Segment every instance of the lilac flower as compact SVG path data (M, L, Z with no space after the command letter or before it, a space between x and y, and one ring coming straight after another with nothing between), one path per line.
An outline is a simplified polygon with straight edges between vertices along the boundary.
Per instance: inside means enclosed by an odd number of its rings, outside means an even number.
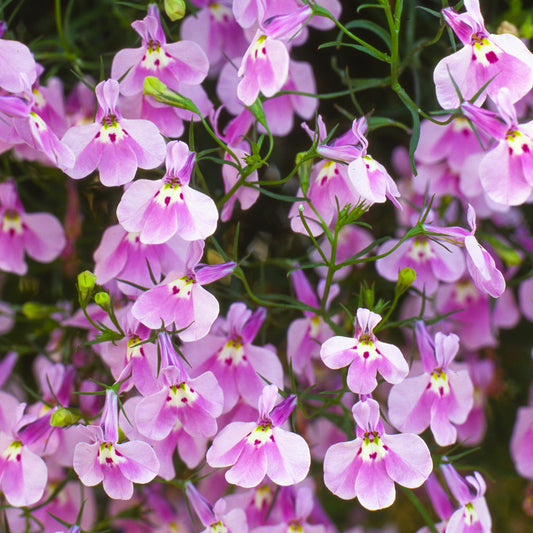
M336 336L329 339L321 346L320 355L323 361L329 368L338 369L349 365L347 380L348 387L354 392L360 394L369 394L377 387L376 372L380 372L387 382L395 384L402 382L409 372L409 367L398 347L378 340L373 332L374 327L381 321L381 316L367 309L359 308L356 313L355 338Z
M473 386L467 369L451 365L459 349L459 339L455 334L445 335L438 331L433 342L423 322L417 322L415 331L424 373L411 377L393 387L389 394L389 416L391 423L401 431L420 433L429 426L437 443L442 447L455 443L457 438L457 431L454 425L464 423L473 405Z
M134 49L123 49L116 54L113 60L111 71L111 77L120 81L120 93L126 96L131 96L142 92L144 79L148 76L155 76L168 86L180 93L181 84L190 85L198 85L204 80L208 72L209 64L207 57L198 44L185 40L168 44L161 24L158 8L156 4L149 4L148 9L148 15L142 20L134 21L131 25L142 38L142 47Z
M162 364L159 380L160 390L144 398L137 406L135 413L136 424L140 433L154 440L161 440L167 437L176 425L184 428L189 435L196 436L212 437L217 431L216 418L222 413L223 397L223 392L212 372L205 372L192 380L188 375L172 346L170 338L166 332L159 336Z
M324 481L329 490L339 497L347 500L357 497L362 506L370 510L375 510L389 507L395 501L395 482L408 488L415 488L422 485L432 471L433 463L428 449L424 441L416 435L407 433L394 435L385 434L380 416L378 403L370 397L353 405L352 412L357 424L357 438L351 441L335 444L329 448L324 459Z
M220 318L214 325L209 335L195 342L185 343L182 347L183 354L193 365L193 375L198 375L208 370L213 372L224 392L224 412L230 411L237 403L240 397L252 407L256 406L264 384L263 378L279 387L283 387L283 369L275 352L268 348L252 345L254 340L266 316L265 309L259 308L253 313L243 303L237 302L230 305L226 321Z
M186 495L188 499L205 528L201 533L248 533L248 526L245 512L241 509L234 509L228 510L225 500L221 498L212 507L207 500L196 488L189 480L185 485Z
M33 84L37 77L37 70L35 61L33 55L27 46L17 41L13 41L4 39L0 39L0 87L6 91L14 93L22 92L29 88ZM0 24L0 38L6 29L6 24L2 21Z
M436 290L440 281L451 282L457 281L465 271L465 261L463 253L459 247L447 241L441 244L435 236L432 240L425 236L417 236L402 243L394 250L384 257L379 258L376 262L376 269L382 277L391 281L397 280L399 271L403 268L409 267L415 270L416 276L413 286L420 290L425 290L427 294L433 294ZM386 254L398 244L398 239L390 239L378 249L378 255ZM433 226L426 226L428 230L433 231ZM440 231L439 227L434 231Z
M154 278L158 280L173 269L184 268L186 259L191 242L184 241L177 234L163 244L142 244L138 233L128 233L119 224L109 227L105 230L100 243L93 256L95 261L94 271L99 284L103 285L115 278L124 280L142 286L149 286L151 283L150 269ZM132 297L138 296L140 290L127 283L117 281L117 286L122 293Z
M480 473L475 471L473 475L468 476L464 479L458 474L452 464L442 464L441 470L452 494L461 506L451 515L446 529L446 533L490 533L492 530L492 522L491 518L484 495L486 490L486 484Z
M118 186L132 181L138 168L151 169L160 165L165 155L165 141L154 124L146 120L133 120L123 119L117 108L119 85L116 80L110 79L100 83L95 87L98 106L95 123L91 124L75 126L68 130L62 140L74 152L76 159L74 167L65 171L73 179L81 179L98 168L102 184L106 186Z
M27 265L24 259L25 252L32 258L39 262L48 263L58 257L65 245L65 237L63 229L57 218L48 213L35 213L29 214L25 212L17 193L13 179L0 184L0 269L20 275L24 275L27 271Z
M485 84L492 79L477 101L478 106L482 104L488 94L493 99L502 87L508 87L511 92L511 99L514 103L528 93L533 86L533 56L521 40L512 34L504 33L499 35L489 34L485 28L478 0L465 0L466 13L458 14L451 8L447 8L442 11L443 16L464 45L462 49L440 61L434 71L437 99L442 107L446 109L456 108L460 103L453 84L452 77L459 88L464 99L469 100Z
M195 246L191 247L191 251L186 262L186 268L181 271L171 271L160 284L140 295L132 308L132 313L135 318L151 329L159 329L162 324L169 326L173 324L179 330L183 330L178 333L181 340L186 341L198 340L206 335L219 313L219 305L217 299L203 288L203 285L211 283L232 272L235 266L233 262L207 266L197 266L203 252L203 241L197 241Z
M281 89L287 80L289 67L289 55L286 45L280 40L265 35L261 30L257 30L248 49L244 55L237 75L242 77L237 89L238 98L247 106L252 106L260 92L267 97L271 97Z
M234 422L225 427L215 438L206 456L208 464L215 468L232 466L225 474L226 480L230 483L248 488L257 486L267 475L275 483L283 486L297 484L306 477L310 466L310 454L308 445L300 435L284 430L281 426L288 418L295 406L296 398L292 396L287 397L283 402L274 407L278 394L276 385L269 385L264 388L258 404L259 416L257 422Z
M479 165L479 171L482 185L489 198L495 202L507 205L520 205L528 199L533 189L533 121L522 124L518 124L516 112L512 102L510 90L506 86L498 92L495 100L501 117L506 123L501 122L495 113L479 108L467 102L462 104L462 110L466 116L495 139L497 144L486 153Z
M208 238L215 231L218 218L218 212L214 201L208 196L189 187L190 177L194 166L195 156L194 152L190 152L187 145L180 141L173 141L167 144L166 169L165 176L159 180L138 180L131 184L125 192L117 208L117 216L120 223L127 231L139 233L141 244L162 244L177 234L184 240L191 241Z
M0 392L0 485L8 504L17 507L28 506L37 502L43 495L47 483L48 471L44 460L29 449L31 442L20 434L20 430L35 418L31 415L24 415L26 404L22 403L12 396L4 392Z
M153 480L159 470L159 462L154 451L147 443L139 441L131 441L118 444L119 431L118 422L118 402L117 395L109 388L106 393L106 401L99 426L92 425L84 427L84 431L91 439L91 443L81 442L75 446L73 467L83 484L87 486L94 486L103 481L103 487L110 498L127 500L131 499L133 492L133 482L145 484Z

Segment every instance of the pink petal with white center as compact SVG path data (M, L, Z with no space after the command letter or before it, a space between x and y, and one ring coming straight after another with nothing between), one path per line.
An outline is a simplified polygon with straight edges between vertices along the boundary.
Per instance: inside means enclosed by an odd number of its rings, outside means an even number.
M95 486L103 480L104 474L101 466L98 460L98 450L100 443L90 444L83 442L76 444L74 453L73 466L74 470L79 477L82 483L87 486Z
M206 457L207 463L214 468L225 467L233 465L239 457L245 444L245 439L258 425L254 422L233 422L220 431L215 438L211 446L207 452Z
M436 442L440 446L447 446L455 443L457 439L457 430L451 423L449 419L449 405L452 400L449 395L441 397L437 396L434 401L431 407L431 418L430 427Z
M267 474L274 483L283 486L293 485L302 481L308 474L311 460L309 447L305 440L299 435L282 429L278 427L272 428L273 436L273 441L268 443L264 446L268 463Z
M117 207L117 218L126 231L133 232L139 232L143 229L144 217L146 210L152 199L161 187L162 180L154 180L140 179L131 184L125 191Z
M122 119L121 124L130 137L128 143L135 154L138 166L143 169L152 169L157 167L164 161L166 153L166 144L156 125L147 120L134 120Z
M433 464L429 450L425 442L418 435L406 434L389 435L383 434L381 438L384 444L389 448L388 453L384 459L386 469L388 474L394 481L407 488L414 488L418 487L424 483L432 471Z
M228 483L233 484L247 488L255 487L263 480L267 472L267 466L266 445L262 446L255 446L246 442L238 459L234 466L226 472L225 477Z
M502 140L496 147L487 153L480 163L479 171L482 185L486 193L490 199L497 203L507 205L521 205L528 199L532 191L532 187L526 180L524 176L519 158L514 156L509 155L508 143Z
M124 477L117 465L114 464L110 465L105 465L103 468L104 474L103 487L108 496L113 499L130 500L133 495L133 483Z
M120 444L115 444L115 450L121 454L126 460L124 463L120 462L118 466L123 476L127 479L135 483L146 484L153 480L157 474L160 466L156 454L150 445L144 442L138 441L131 441Z
M109 187L122 185L133 180L138 167L136 155L129 143L124 139L113 142L101 142L101 158L98 166L100 179L102 184Z
M24 217L24 222L28 228L23 235L24 246L29 256L38 261L46 263L52 261L59 256L66 243L64 231L62 226L55 216L47 213L36 213L34 214L26 214Z
M0 87L9 92L16 93L22 92L30 88L36 80L37 74L36 64L33 55L27 46L20 42L4 39L0 39L0 71L2 75L0 79Z
M377 460L363 461L362 463L355 482L355 488L358 499L362 506L369 510L376 510L388 507L394 502L396 494L394 483L387 473L384 460L375 459Z
M408 432L420 433L430 425L430 410L433 399L429 393L425 393L427 387L429 383L429 377L425 374L407 379L405 381L392 387L388 397L389 418L392 424L401 431Z
M100 162L102 151L101 143L94 142L95 137L100 130L101 126L95 123L95 124L75 126L69 129L62 138L62 142L66 144L72 151L76 158L74 166L64 170L72 179L80 179L85 177L95 170Z
M378 360L376 359L368 360L361 355L357 354L348 370L347 379L347 384L351 391L360 394L369 394L377 387L376 373L378 365Z
M362 445L362 439L358 438L353 441L338 443L331 446L327 451L324 458L324 483L331 492L340 498L347 500L355 498L357 494L355 487L355 482L357 478L362 464L362 460L359 453Z
M209 62L205 53L197 43L183 40L178 42L164 45L164 50L173 57L174 62L170 63L167 68L172 71L175 77L179 82L194 85L200 84L206 78L209 68Z
M357 341L353 338L339 336L335 336L324 342L320 351L320 355L325 365L333 369L337 369L342 368L350 364L354 360L355 356L354 350L357 345Z
M437 65L434 71L433 78L435 84L437 100L443 109L453 109L458 107L460 103L457 93L451 80L452 77L460 89L463 97L469 99L480 89L483 83L478 86L476 78L470 70L472 51L472 47L468 45L452 54L442 59ZM485 98L483 95L474 103L481 106Z
M409 367L400 349L394 345L377 341L376 340L375 346L382 356L378 364L377 368L379 372L388 383L397 384L403 381L409 373Z

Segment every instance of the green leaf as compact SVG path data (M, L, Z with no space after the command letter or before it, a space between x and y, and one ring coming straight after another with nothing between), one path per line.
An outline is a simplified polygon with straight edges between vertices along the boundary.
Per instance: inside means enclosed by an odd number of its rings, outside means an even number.
M381 26L371 21L362 19L357 19L359 20L354 20L346 24L346 27L350 29L353 28L359 28L370 31L382 39L387 46L390 52L391 46L391 38L389 33Z

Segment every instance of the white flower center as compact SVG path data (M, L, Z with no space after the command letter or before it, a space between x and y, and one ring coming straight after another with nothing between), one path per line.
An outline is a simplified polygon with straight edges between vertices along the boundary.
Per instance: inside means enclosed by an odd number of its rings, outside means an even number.
M361 459L366 462L381 460L385 457L388 452L387 446L383 444L378 435L376 431L371 433L365 433L363 442L360 453L361 453Z
M262 447L268 440L272 438L273 433L270 425L258 425L255 430L250 433L247 438L247 444L251 445L257 448Z
M413 242L411 247L407 255L415 261L419 263L424 263L435 257L435 254L428 239L420 239L416 238Z
M2 458L8 461L21 461L21 453L22 443L19 441L13 441L4 451L2 454Z
M144 68L154 71L164 68L173 60L171 56L162 49L160 45L152 45L154 46L149 46L140 64Z
M473 52L472 56L472 60L477 61L485 67L495 63L498 61L501 50L487 39L486 37L480 37L475 34L472 38L472 48Z
M464 515L463 513L465 523L469 526L478 521L478 516L476 511L474 508L472 503L469 503L465 506L464 511Z
M185 276L169 284L169 288L173 295L178 298L189 298L191 295L193 280Z
M380 358L381 356L380 352L377 349L372 340L370 340L369 335L363 334L359 337L359 341L356 348L357 354L367 362L370 362Z
M210 528L212 533L226 533L229 531L228 530L224 524L220 521L217 522L212 524L211 524Z
M102 442L98 454L98 459L100 464L115 465L126 462L126 458L119 453L115 448L111 442Z
M232 12L230 8L217 2L210 5L209 8L214 19L218 22L222 22L226 23L230 21L232 17Z
M448 395L450 391L450 387L446 373L441 369L435 369L431 374L430 381L427 387L431 390L437 395L441 397Z
M235 366L239 365L243 360L246 360L246 358L242 344L242 340L238 339L236 340L229 340L220 350L218 354L217 359L221 362L225 363L228 367Z
M10 233L12 237L14 234L21 235L23 232L22 222L19 215L16 211L9 210L5 212L2 228L3 233Z
M145 357L143 346L143 344L138 344L142 342L139 336L135 336L128 339L127 343L126 360L128 362L133 358L141 358Z
M127 135L122 126L118 123L114 117L106 117L103 122L102 126L94 139L103 143L114 143L123 139Z
M509 155L519 156L525 153L533 153L533 142L530 137L524 134L517 130L507 132L506 139L508 145Z
M180 408L193 404L198 398L198 394L195 390L191 388L184 381L178 386L174 385L169 389L167 399L167 404L175 407Z
M184 198L180 182L176 179L168 182L165 182L161 189L157 191L154 197L154 201L163 207L167 207L177 202L184 203Z
M339 175L338 164L332 161L326 161L323 165L319 172L317 176L316 181L318 185L323 186L327 184L330 180Z

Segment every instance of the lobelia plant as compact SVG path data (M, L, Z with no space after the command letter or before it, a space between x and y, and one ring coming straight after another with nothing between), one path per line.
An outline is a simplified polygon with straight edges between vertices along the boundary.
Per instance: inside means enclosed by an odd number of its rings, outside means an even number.
M521 321L533 321L531 208L533 181L533 56L528 47L533 13L519 0L508 7L467 0L452 7L383 0L354 6L334 0L168 0L153 4L95 1L89 7L55 1L53 17L36 21L25 3L0 4L0 66L0 529L14 532L265 533L460 532L529 531L533 511L528 480L533 479L533 402L530 397L531 342Z

